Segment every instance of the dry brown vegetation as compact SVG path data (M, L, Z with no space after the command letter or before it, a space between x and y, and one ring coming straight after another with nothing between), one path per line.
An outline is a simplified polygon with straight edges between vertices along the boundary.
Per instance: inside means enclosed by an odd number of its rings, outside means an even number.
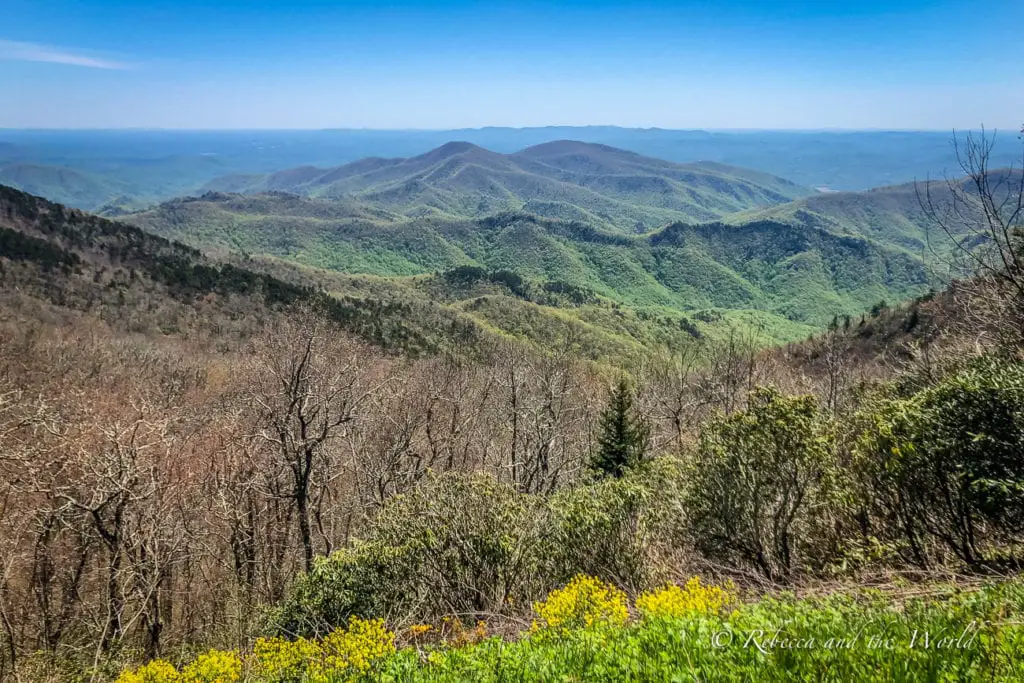
M513 342L497 349L486 363L450 354L415 361L391 356L349 337L309 310L278 316L237 350L224 350L195 337L128 334L93 317L17 297L6 301L0 331L0 497L2 670L34 650L68 652L99 661L113 648L137 648L150 655L195 642L237 643L246 636L261 607L279 602L293 578L319 557L347 544L390 498L443 471L484 472L522 492L548 493L581 481L594 443L596 420L614 372L556 354L539 354ZM655 453L677 450L707 414L740 408L752 386L782 378L779 364L754 353L753 347L738 338L705 364L695 354L670 356L638 369L641 412L651 425Z

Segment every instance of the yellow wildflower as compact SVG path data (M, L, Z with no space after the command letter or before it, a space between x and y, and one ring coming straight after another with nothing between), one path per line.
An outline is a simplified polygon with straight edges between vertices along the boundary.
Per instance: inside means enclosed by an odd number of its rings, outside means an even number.
M702 585L698 577L693 577L682 587L671 585L641 594L635 602L637 611L646 617L678 617L694 614L705 614L719 612L736 602L735 591L731 582L722 587L710 585Z
M116 683L179 683L182 679L173 665L164 660L153 660L133 671L125 671L117 678Z
M261 638L255 642L253 652L257 667L263 678L272 683L300 680L307 678L314 678L319 671L323 653L321 647L315 642L302 638L292 641L276 638L269 639Z
M578 575L563 588L552 591L544 601L535 603L534 608L540 619L533 622L533 629L561 629L588 627L598 625L620 625L628 619L628 611L625 594L616 587L593 577Z
M395 651L395 634L387 629L382 619L365 620L352 616L347 629L338 628L324 638L321 645L325 655L326 671L333 673L362 673L368 671L374 663Z
M201 655L183 669L180 675L180 683L235 683L241 679L242 663L237 653L226 651L211 650Z

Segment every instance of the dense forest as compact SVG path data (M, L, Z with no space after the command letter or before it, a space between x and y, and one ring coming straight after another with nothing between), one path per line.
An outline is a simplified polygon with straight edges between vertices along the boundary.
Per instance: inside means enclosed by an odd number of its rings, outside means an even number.
M667 339L649 330L629 353L595 353L582 328L568 325L553 344L541 329L512 334L443 302L492 298L541 311L546 325L585 305L615 316L619 303L573 281L529 276L497 265L454 264L401 286L422 296L397 296L392 283L327 274L274 260L214 258L178 242L3 187L0 197L0 679L65 681L620 680L720 679L741 680L1020 680L1024 673L1024 589L1019 579L1024 518L1024 254L1020 232L1022 176L1002 173L994 186L983 140L973 140L967 179L921 197L921 211L950 240L942 258L974 275L901 304L880 302L857 315L838 307L811 337L779 347L724 317L708 329L695 311L657 325L675 330ZM791 226L756 248L787 250L786 240L855 251L868 263L876 243L815 228ZM705 244L726 228L677 224L645 237L598 232L576 239ZM807 647L824 633L839 644ZM569 224L527 219L554 231Z

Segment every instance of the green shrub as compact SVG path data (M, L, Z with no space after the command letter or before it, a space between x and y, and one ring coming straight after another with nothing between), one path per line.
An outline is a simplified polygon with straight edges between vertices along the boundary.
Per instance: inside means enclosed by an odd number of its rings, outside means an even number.
M508 603L525 604L532 598L531 586L534 581L540 516L538 501L486 476L448 474L389 502L368 530L366 538L319 561L313 571L300 578L274 619L277 629L289 634L318 635L343 625L351 614L402 621L403 617L435 620L444 615L502 611Z
M579 573L595 576L637 592L662 579L657 572L665 563L659 561L682 545L683 519L680 505L680 471L677 463L668 459L657 459L619 479L604 479L590 484L559 492L548 501L540 563L544 573L545 589L564 583Z
M298 578L283 605L272 614L271 626L277 633L317 637L345 624L351 615L388 618L391 622L436 621L447 615L514 614L581 572L639 591L666 577L655 575L659 560L677 544L682 524L678 506L678 468L670 461L655 461L621 479L599 481L547 497L523 494L486 476L447 474L389 502L367 530L364 538L316 562L312 571Z
M823 527L830 515L830 492L836 470L831 427L811 397L786 397L771 389L759 389L751 393L748 410L713 419L703 431L691 465L686 505L696 546L706 556L736 566L751 566L770 579L786 579L797 569L822 565L825 560Z
M856 444L855 453L861 496L874 524L872 531L891 543L906 560L925 567L942 560L947 551L970 567L1014 560L1002 554L1020 539L1024 518L1024 364L983 356L934 385L920 390L910 396L878 400L866 407L858 418L866 426Z

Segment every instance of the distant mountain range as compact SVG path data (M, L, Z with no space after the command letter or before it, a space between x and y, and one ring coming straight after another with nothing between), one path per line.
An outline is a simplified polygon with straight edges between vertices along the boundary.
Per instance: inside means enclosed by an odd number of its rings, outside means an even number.
M369 158L333 168L300 167L263 175L228 176L206 184L204 190L250 193L285 191L318 198L341 199L364 203L408 217L468 218L513 210L548 217L579 221L628 233L646 232L673 221L707 222L744 209L773 205L811 194L812 190L770 175L711 163L677 164L606 146L572 141L558 141L535 146L510 155L496 153L466 142L451 142L418 157L393 159Z
M490 128L441 131L391 130L249 131L94 130L0 130L0 172L4 172L4 182L87 210L132 210L180 195L193 194L215 178L235 174L264 175L281 169L308 166L328 168L370 157L405 158L419 156L452 140L463 140L499 153L510 154L527 147L567 139L602 144L677 163L709 162L751 169L790 180L802 186L835 190L860 190L958 173L949 132L821 131L715 131L618 128L611 126ZM997 137L991 160L993 168L1020 162L1020 146L1015 132ZM91 185L66 183L68 170L88 177ZM37 167L48 167L48 180Z
M0 166L0 184L16 187L28 193L46 197L53 201L71 206L95 208L97 200L122 194L126 190L116 182L102 176L81 171L66 167L16 162Z
M421 155L399 158L369 157L334 167L304 166L265 173L223 174L205 184L201 196L175 198L141 211L124 185L113 183L102 189L112 194L102 211L144 231L201 249L213 263L229 263L336 295L353 329L381 343L424 349L461 339L507 335L545 346L582 338L589 358L608 358L660 344L684 344L703 336L720 338L732 328L756 329L766 343L800 338L843 315L857 315L878 303L916 297L937 283L929 266L928 224L912 183L862 192L817 192L769 174L710 162L679 164L600 144L559 139L504 155L467 142L449 142ZM96 190L89 175L16 162L0 169L15 169L23 182L59 184L72 200ZM147 184L146 178L159 164L139 163L137 183ZM195 269L178 262L173 287ZM203 169L223 168L218 161L203 161ZM187 155L179 157L184 168L195 161Z
M411 159L368 159L331 169L299 168L262 176L228 177L210 186L234 192L211 191L199 198L175 200L125 218L141 228L220 253L262 254L340 272L395 277L441 273L462 266L507 271L537 282L559 282L627 306L682 311L709 309L758 311L780 330L790 323L817 328L838 315L859 313L882 299L896 300L920 294L929 287L928 273L912 235L887 237L885 228L836 214L835 220L809 211L821 197L784 180L756 172L710 164L679 165L600 145L562 141L536 146L511 155L496 154L468 143L452 143ZM893 200L886 191L876 196L896 217L909 208L902 189ZM835 206L858 203L860 194L840 193L826 195Z

